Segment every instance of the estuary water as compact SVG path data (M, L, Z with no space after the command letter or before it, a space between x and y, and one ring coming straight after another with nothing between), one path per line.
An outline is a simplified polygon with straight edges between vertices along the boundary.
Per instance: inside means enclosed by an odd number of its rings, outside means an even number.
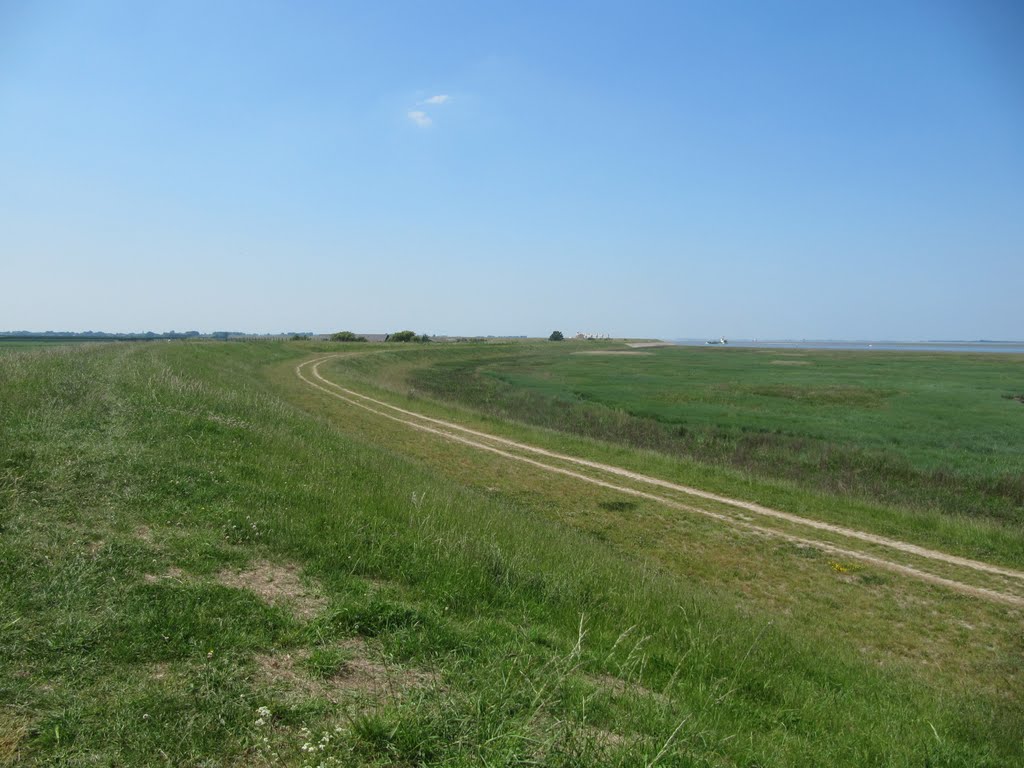
M847 341L825 340L777 340L729 339L725 347L844 350L946 352L1016 354L1024 354L1024 341L931 341L915 342L893 341ZM672 343L687 346L707 346L711 348L724 346L719 344L707 345L707 339L671 339Z

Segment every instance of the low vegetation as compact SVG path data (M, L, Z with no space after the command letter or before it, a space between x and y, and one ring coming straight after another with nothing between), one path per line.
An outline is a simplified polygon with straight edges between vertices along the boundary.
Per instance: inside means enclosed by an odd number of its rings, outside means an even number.
M1021 648L995 643L985 661L1001 692L969 677L952 686L942 672L899 661L868 661L840 625L811 631L748 597L740 586L706 586L645 558L630 504L607 494L593 508L623 522L633 539L596 536L565 517L576 508L537 486L518 495L459 482L413 452L403 456L385 425L305 386L294 377L295 362L337 346L313 343L102 345L3 353L0 367L0 761L20 765L546 765L557 766L870 765L1003 766L1022 760ZM834 569L824 594L843 594L849 574ZM916 592L904 614L915 615Z
M366 342L367 340L365 337L356 335L356 334L350 331L341 331L331 335L329 340L336 342Z
M413 331L409 330L404 330L389 334L385 340L389 342L410 342L425 343L431 340L426 334L418 335Z
M918 354L682 348L655 349L626 358L609 355L553 355L542 348L524 346L509 353L490 350L429 360L408 375L409 386L423 394L463 404L497 418L520 421L564 432L736 469L762 478L783 480L836 495L1021 524L1024 507L1024 412L1006 400L1006 386L1024 377L1019 360L998 355Z

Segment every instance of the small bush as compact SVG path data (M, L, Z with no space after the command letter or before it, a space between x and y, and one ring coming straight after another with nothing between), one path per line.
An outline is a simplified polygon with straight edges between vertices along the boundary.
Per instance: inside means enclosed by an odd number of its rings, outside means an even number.
M330 341L345 342L367 342L366 338L362 336L358 336L350 331L341 331L334 334L330 337Z
M561 331L555 329L548 338L550 342L551 341L560 341L564 340L564 336Z

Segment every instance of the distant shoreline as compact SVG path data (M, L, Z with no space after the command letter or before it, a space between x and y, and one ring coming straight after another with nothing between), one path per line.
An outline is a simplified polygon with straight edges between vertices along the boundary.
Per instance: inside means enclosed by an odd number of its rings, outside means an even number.
M883 351L975 352L1014 354L1024 354L1024 341L919 341L915 342L897 341L875 341L871 340L853 341L829 340L761 340L743 339L731 340L724 344L708 344L706 339L672 339L671 343L683 346L702 346L777 349L807 349L838 350Z

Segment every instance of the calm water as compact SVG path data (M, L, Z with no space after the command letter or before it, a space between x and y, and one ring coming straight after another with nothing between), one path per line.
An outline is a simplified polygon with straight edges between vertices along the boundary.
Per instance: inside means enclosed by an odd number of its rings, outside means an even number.
M857 341L805 340L763 340L729 339L727 347L740 347L796 349L861 350L878 351L968 352L973 353L977 352L1011 354L1024 354L1024 342L937 341L931 342ZM705 346L707 339L672 339L673 343L688 346Z

